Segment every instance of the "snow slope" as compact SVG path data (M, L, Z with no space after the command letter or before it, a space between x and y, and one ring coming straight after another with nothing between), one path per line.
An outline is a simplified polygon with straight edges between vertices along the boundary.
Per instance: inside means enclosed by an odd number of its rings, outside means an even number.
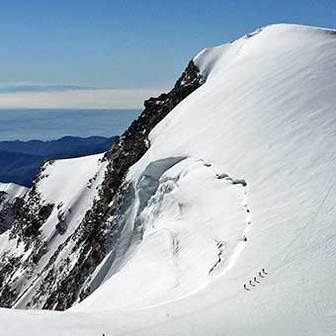
M24 195L28 190L28 188L12 183L1 183L0 181L0 192L5 192L7 195L7 200L10 201L14 201L15 199L15 198L24 196Z
M336 31L293 25L270 25L229 44L202 51L194 60L207 82L180 103L151 133L149 150L129 171L128 177L135 189L135 197L130 208L127 226L140 227L143 232L141 239L132 239L133 230L125 230L124 239L131 242L126 252L120 256L119 268L110 273L103 284L91 296L65 313L0 310L1 327L17 335L142 335L336 335L336 289L334 279L336 272L335 186L336 106Z

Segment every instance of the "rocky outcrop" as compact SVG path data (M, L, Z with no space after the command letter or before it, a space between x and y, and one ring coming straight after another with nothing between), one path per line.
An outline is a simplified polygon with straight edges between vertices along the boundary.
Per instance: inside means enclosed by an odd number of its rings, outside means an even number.
M0 234L10 229L14 221L20 210L20 207L23 201L23 197L25 192L26 192L26 188L17 185L11 184L2 184L0 183ZM6 191L2 190L1 189L6 189Z
M8 202L8 194L4 191L0 191L0 234L8 230L10 227L13 221L15 215L15 211L16 207L10 202Z

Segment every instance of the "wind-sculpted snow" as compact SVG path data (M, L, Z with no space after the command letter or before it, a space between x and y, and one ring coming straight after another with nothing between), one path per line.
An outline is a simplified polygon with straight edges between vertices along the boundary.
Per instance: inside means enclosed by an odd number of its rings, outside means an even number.
M129 254L124 266L99 289L74 309L104 310L108 307L112 309L160 304L164 302L183 297L203 288L214 278L231 266L231 258L236 256L236 251L245 246L244 235L251 224L246 207L247 186L236 184L231 177L220 179L216 176L221 170L201 160L173 157L150 162L137 181L134 201L136 208L132 221L144 231L140 241L133 242L136 246L131 249L133 253ZM236 226L228 225L236 216ZM106 302L106 296L114 298L110 303Z
M137 182L127 185L126 192L122 194L124 206L119 210L119 214L115 219L111 219L111 222L115 222L114 227L114 231L118 226L120 230L117 241L109 241L110 245L114 247L111 251L89 279L89 286L92 291L98 288L104 282L120 270L128 261L133 254L137 246L142 240L145 229L146 220L142 218L142 213L152 196L156 193L159 186L159 180L161 176L167 170L183 159L181 156L174 158L169 158L155 162L150 163Z
M335 234L336 200L335 178L336 118L335 114L336 98L336 31L292 25L272 25L223 46L205 50L194 58L193 66L201 71L193 79L202 78L202 84L154 123L152 110L147 110L144 123L135 123L128 134L106 156L108 173L102 184L104 200L103 217L95 210L88 236L105 233L111 249L98 255L100 261L91 273L96 291L65 313L43 312L0 311L1 327L9 329L14 336L27 334L26 327L32 335L155 335L228 335L232 336L261 335L336 335L336 294L334 281L336 248ZM62 289L51 304L62 301ZM150 107L163 105L160 100L151 102ZM80 246L85 247L90 240L84 239ZM72 277L65 277L64 281L72 281ZM69 263L77 264L73 257ZM141 135L146 128L146 136Z

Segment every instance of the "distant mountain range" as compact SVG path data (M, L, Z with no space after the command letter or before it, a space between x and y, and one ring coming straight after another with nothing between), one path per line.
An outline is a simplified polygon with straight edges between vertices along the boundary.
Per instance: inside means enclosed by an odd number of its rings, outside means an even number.
M38 140L24 141L0 141L0 181L5 183L12 182L25 186L30 187L42 163L47 160L71 158L101 153L107 150L118 137L105 138L107 137L94 136L86 138L66 136L57 140L45 141Z

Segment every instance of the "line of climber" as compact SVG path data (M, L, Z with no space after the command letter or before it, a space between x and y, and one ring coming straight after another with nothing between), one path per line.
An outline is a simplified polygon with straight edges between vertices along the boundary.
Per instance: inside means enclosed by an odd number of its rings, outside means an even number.
M261 278L265 278L265 275L269 274L265 271L264 267L261 272L260 270L257 277L256 275L253 279L254 280L249 280L249 282L247 285L246 282L243 286L244 290L250 291L249 287L248 289L247 287L248 285L252 287L255 287L257 283L258 284L261 282L256 278L259 276Z

